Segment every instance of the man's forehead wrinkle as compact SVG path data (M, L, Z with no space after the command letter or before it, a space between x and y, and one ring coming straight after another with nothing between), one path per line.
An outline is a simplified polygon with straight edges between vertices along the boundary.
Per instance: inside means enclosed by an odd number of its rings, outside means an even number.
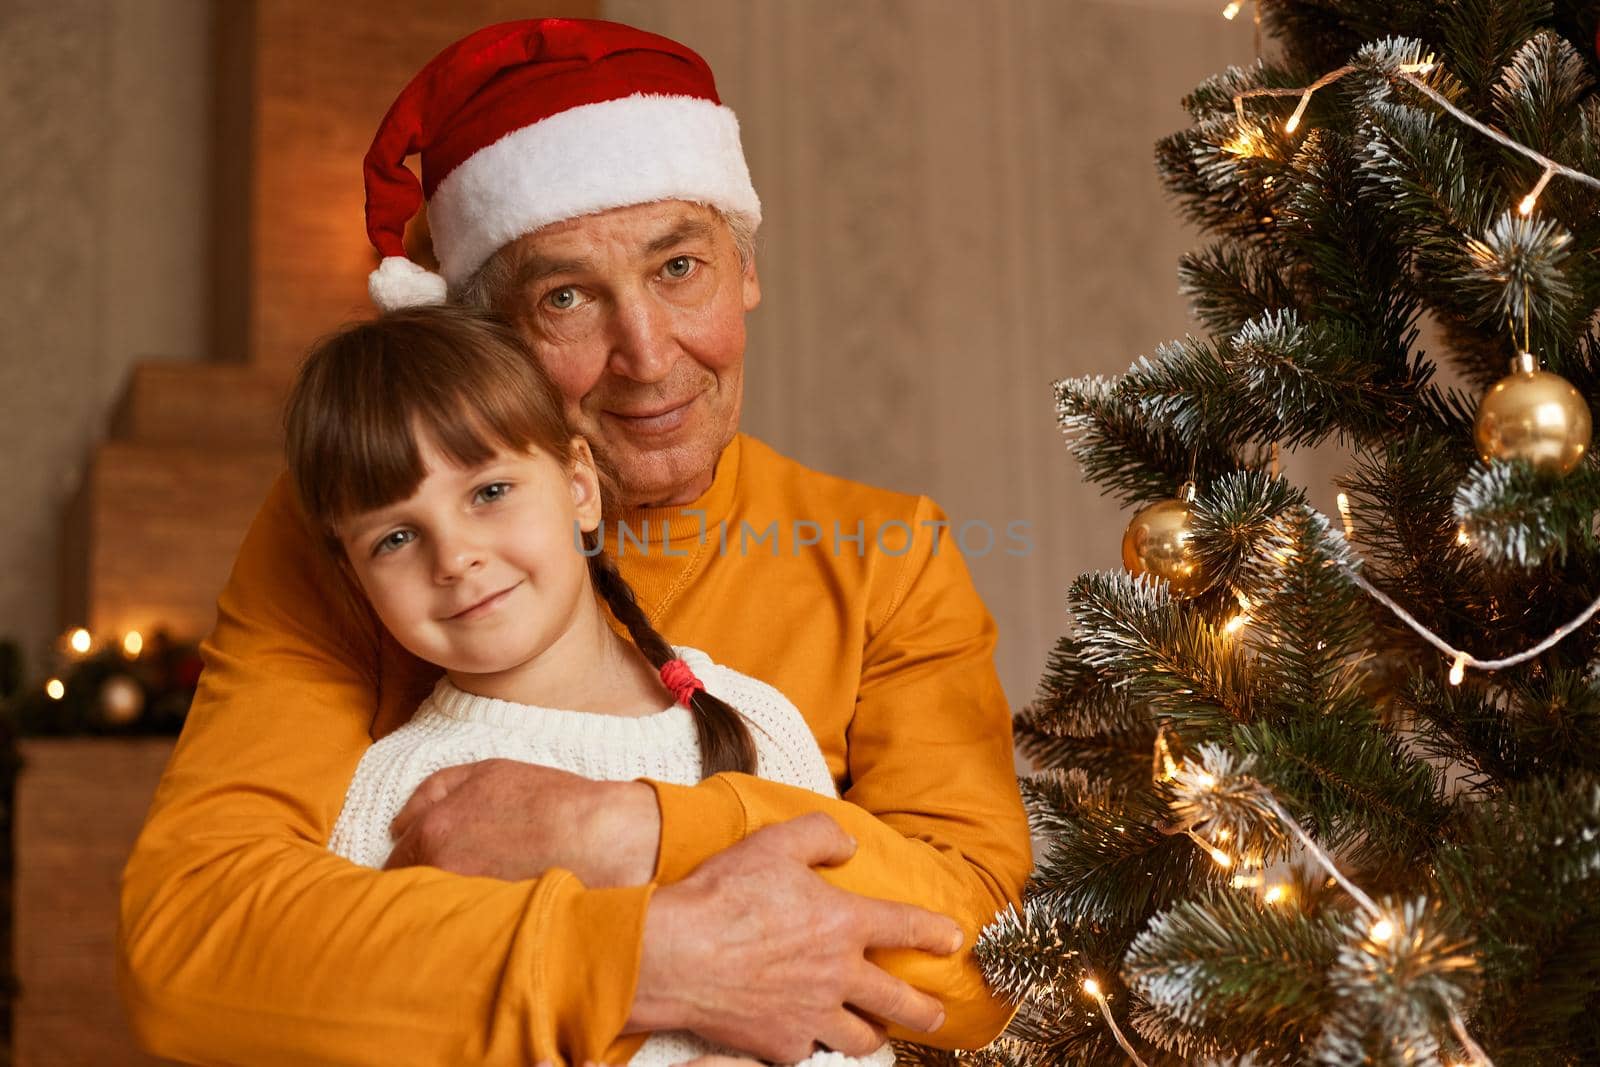
M528 246L535 243L525 239L520 250L520 264L516 275L521 285L529 285L556 274L585 272L597 269L594 260L581 254L566 255L539 251ZM655 255L687 240L714 240L716 231L712 221L689 208L663 220L666 230L639 246L638 253L643 256Z
M529 285L556 274L587 271L593 269L592 261L582 257L573 258L548 256L537 252L525 253L518 275L518 280L521 285Z
M666 250L686 240L712 240L714 236L714 229L708 221L701 219L679 219L670 231L649 242L644 251L648 254L655 254Z

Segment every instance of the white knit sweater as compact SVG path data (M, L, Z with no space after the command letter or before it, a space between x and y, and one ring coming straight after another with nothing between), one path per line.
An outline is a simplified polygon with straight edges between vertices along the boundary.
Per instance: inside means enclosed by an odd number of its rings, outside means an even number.
M700 780L700 751L691 710L676 705L654 714L638 718L525 705L468 694L443 678L409 722L370 747L359 763L328 846L332 851L366 867L381 868L394 845L387 828L422 780L440 769L492 758L507 758L559 768L597 780L653 779L690 786ZM677 649L708 690L742 713L756 746L759 776L834 796L838 795L815 739L795 706L773 687L714 662L697 649ZM673 1067L719 1049L689 1032L654 1033L629 1061L631 1067ZM888 1044L863 1059L822 1051L803 1061L804 1067L891 1067L895 1060Z

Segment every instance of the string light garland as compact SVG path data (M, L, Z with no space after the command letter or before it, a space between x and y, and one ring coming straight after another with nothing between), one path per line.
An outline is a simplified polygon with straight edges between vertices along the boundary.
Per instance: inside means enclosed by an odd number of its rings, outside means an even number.
M1398 912L1388 911L1345 875L1334 860L1286 810L1269 787L1249 775L1253 762L1251 756L1239 760L1218 745L1200 745L1197 760L1183 760L1169 777L1177 794L1174 806L1184 818L1165 832L1186 834L1208 852L1216 851L1196 830L1221 815L1223 803L1243 804L1242 810L1269 813L1279 827L1288 831L1327 874L1367 915L1365 951L1377 957L1407 931L1407 920ZM1494 1067L1493 1062L1470 1034L1458 1010L1451 1004L1446 1013L1453 1033L1478 1067ZM1276 883L1263 894L1264 903L1277 904L1288 898L1288 886ZM1235 875L1230 884L1237 888L1258 888L1265 880L1257 876ZM1125 1050L1133 1057L1103 1002L1102 1008ZM1158 735L1161 748L1169 751L1164 733ZM1086 992L1093 979L1085 980Z
M1440 66L1431 55L1419 62L1400 64L1397 69L1398 76L1426 96L1454 118L1500 144L1540 164L1544 169L1536 185L1518 204L1518 212L1526 217L1531 214L1539 197L1553 177L1560 176L1600 189L1600 178L1557 162L1465 112L1426 82L1423 78ZM1228 146L1229 150L1250 155L1241 149L1258 142L1246 138L1247 130L1260 130L1245 115L1244 102L1248 98L1300 96L1299 102L1282 129L1291 134L1297 130L1315 92L1358 70L1355 65L1347 65L1329 72L1304 88L1261 88L1244 90L1233 97L1241 138Z
M1108 1001L1097 980L1091 976L1085 978L1082 983L1083 992L1095 1000L1115 1039L1124 1052L1137 1067L1148 1067L1130 1043L1116 1021L1109 1007Z
M1520 202L1518 210L1523 215L1530 215L1538 197L1553 176L1558 175L1600 189L1600 179L1552 160L1533 149L1516 141L1497 129L1481 122L1457 106L1419 77L1408 74L1402 65L1401 72L1406 81L1427 96L1455 118L1505 147L1517 152L1541 164L1545 170L1532 192Z
M1460 685L1467 667L1492 672L1527 662L1553 647L1600 612L1600 597L1593 601L1578 615L1552 632L1547 638L1523 652L1497 659L1481 659L1454 647L1434 633L1386 594L1374 586L1353 567L1340 563L1340 570L1357 586L1387 608L1420 636L1439 650L1452 661L1450 683Z

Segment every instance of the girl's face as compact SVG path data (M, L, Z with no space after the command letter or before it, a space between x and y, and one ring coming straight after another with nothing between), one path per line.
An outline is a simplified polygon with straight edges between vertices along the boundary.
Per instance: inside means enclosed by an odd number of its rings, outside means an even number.
M541 449L521 453L502 448L488 463L470 470L453 465L425 434L418 442L427 474L411 498L340 522L337 532L354 574L383 624L407 650L457 676L496 675L525 668L548 672L561 661L585 663L587 657L553 656L539 669L531 664L551 650L582 651L596 607L576 531L594 531L600 520L600 493L587 443L577 437L570 469Z

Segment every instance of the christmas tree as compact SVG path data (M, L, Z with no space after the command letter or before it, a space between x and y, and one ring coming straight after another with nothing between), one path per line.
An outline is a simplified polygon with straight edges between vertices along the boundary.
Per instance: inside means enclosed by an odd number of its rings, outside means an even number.
M1069 590L1072 630L1056 647L1036 701L1018 715L1019 746L1041 771L1023 783L1040 850L1025 909L998 918L977 945L991 983L1020 1006L1007 1038L962 1062L997 1064L1600 1064L1600 623L1590 623L1600 591L1600 467L1588 453L1591 403L1600 398L1600 10L1589 0L1259 0L1272 58L1210 78L1183 102L1194 123L1157 147L1164 182L1210 242L1181 261L1181 282L1206 333L1167 344L1114 380L1081 377L1057 383L1058 413L1086 476L1136 511L1124 542L1125 571L1085 575ZM1337 510L1325 517L1278 468L1280 452L1326 443L1350 450ZM908 1060L956 1062L954 1055L907 1051Z

